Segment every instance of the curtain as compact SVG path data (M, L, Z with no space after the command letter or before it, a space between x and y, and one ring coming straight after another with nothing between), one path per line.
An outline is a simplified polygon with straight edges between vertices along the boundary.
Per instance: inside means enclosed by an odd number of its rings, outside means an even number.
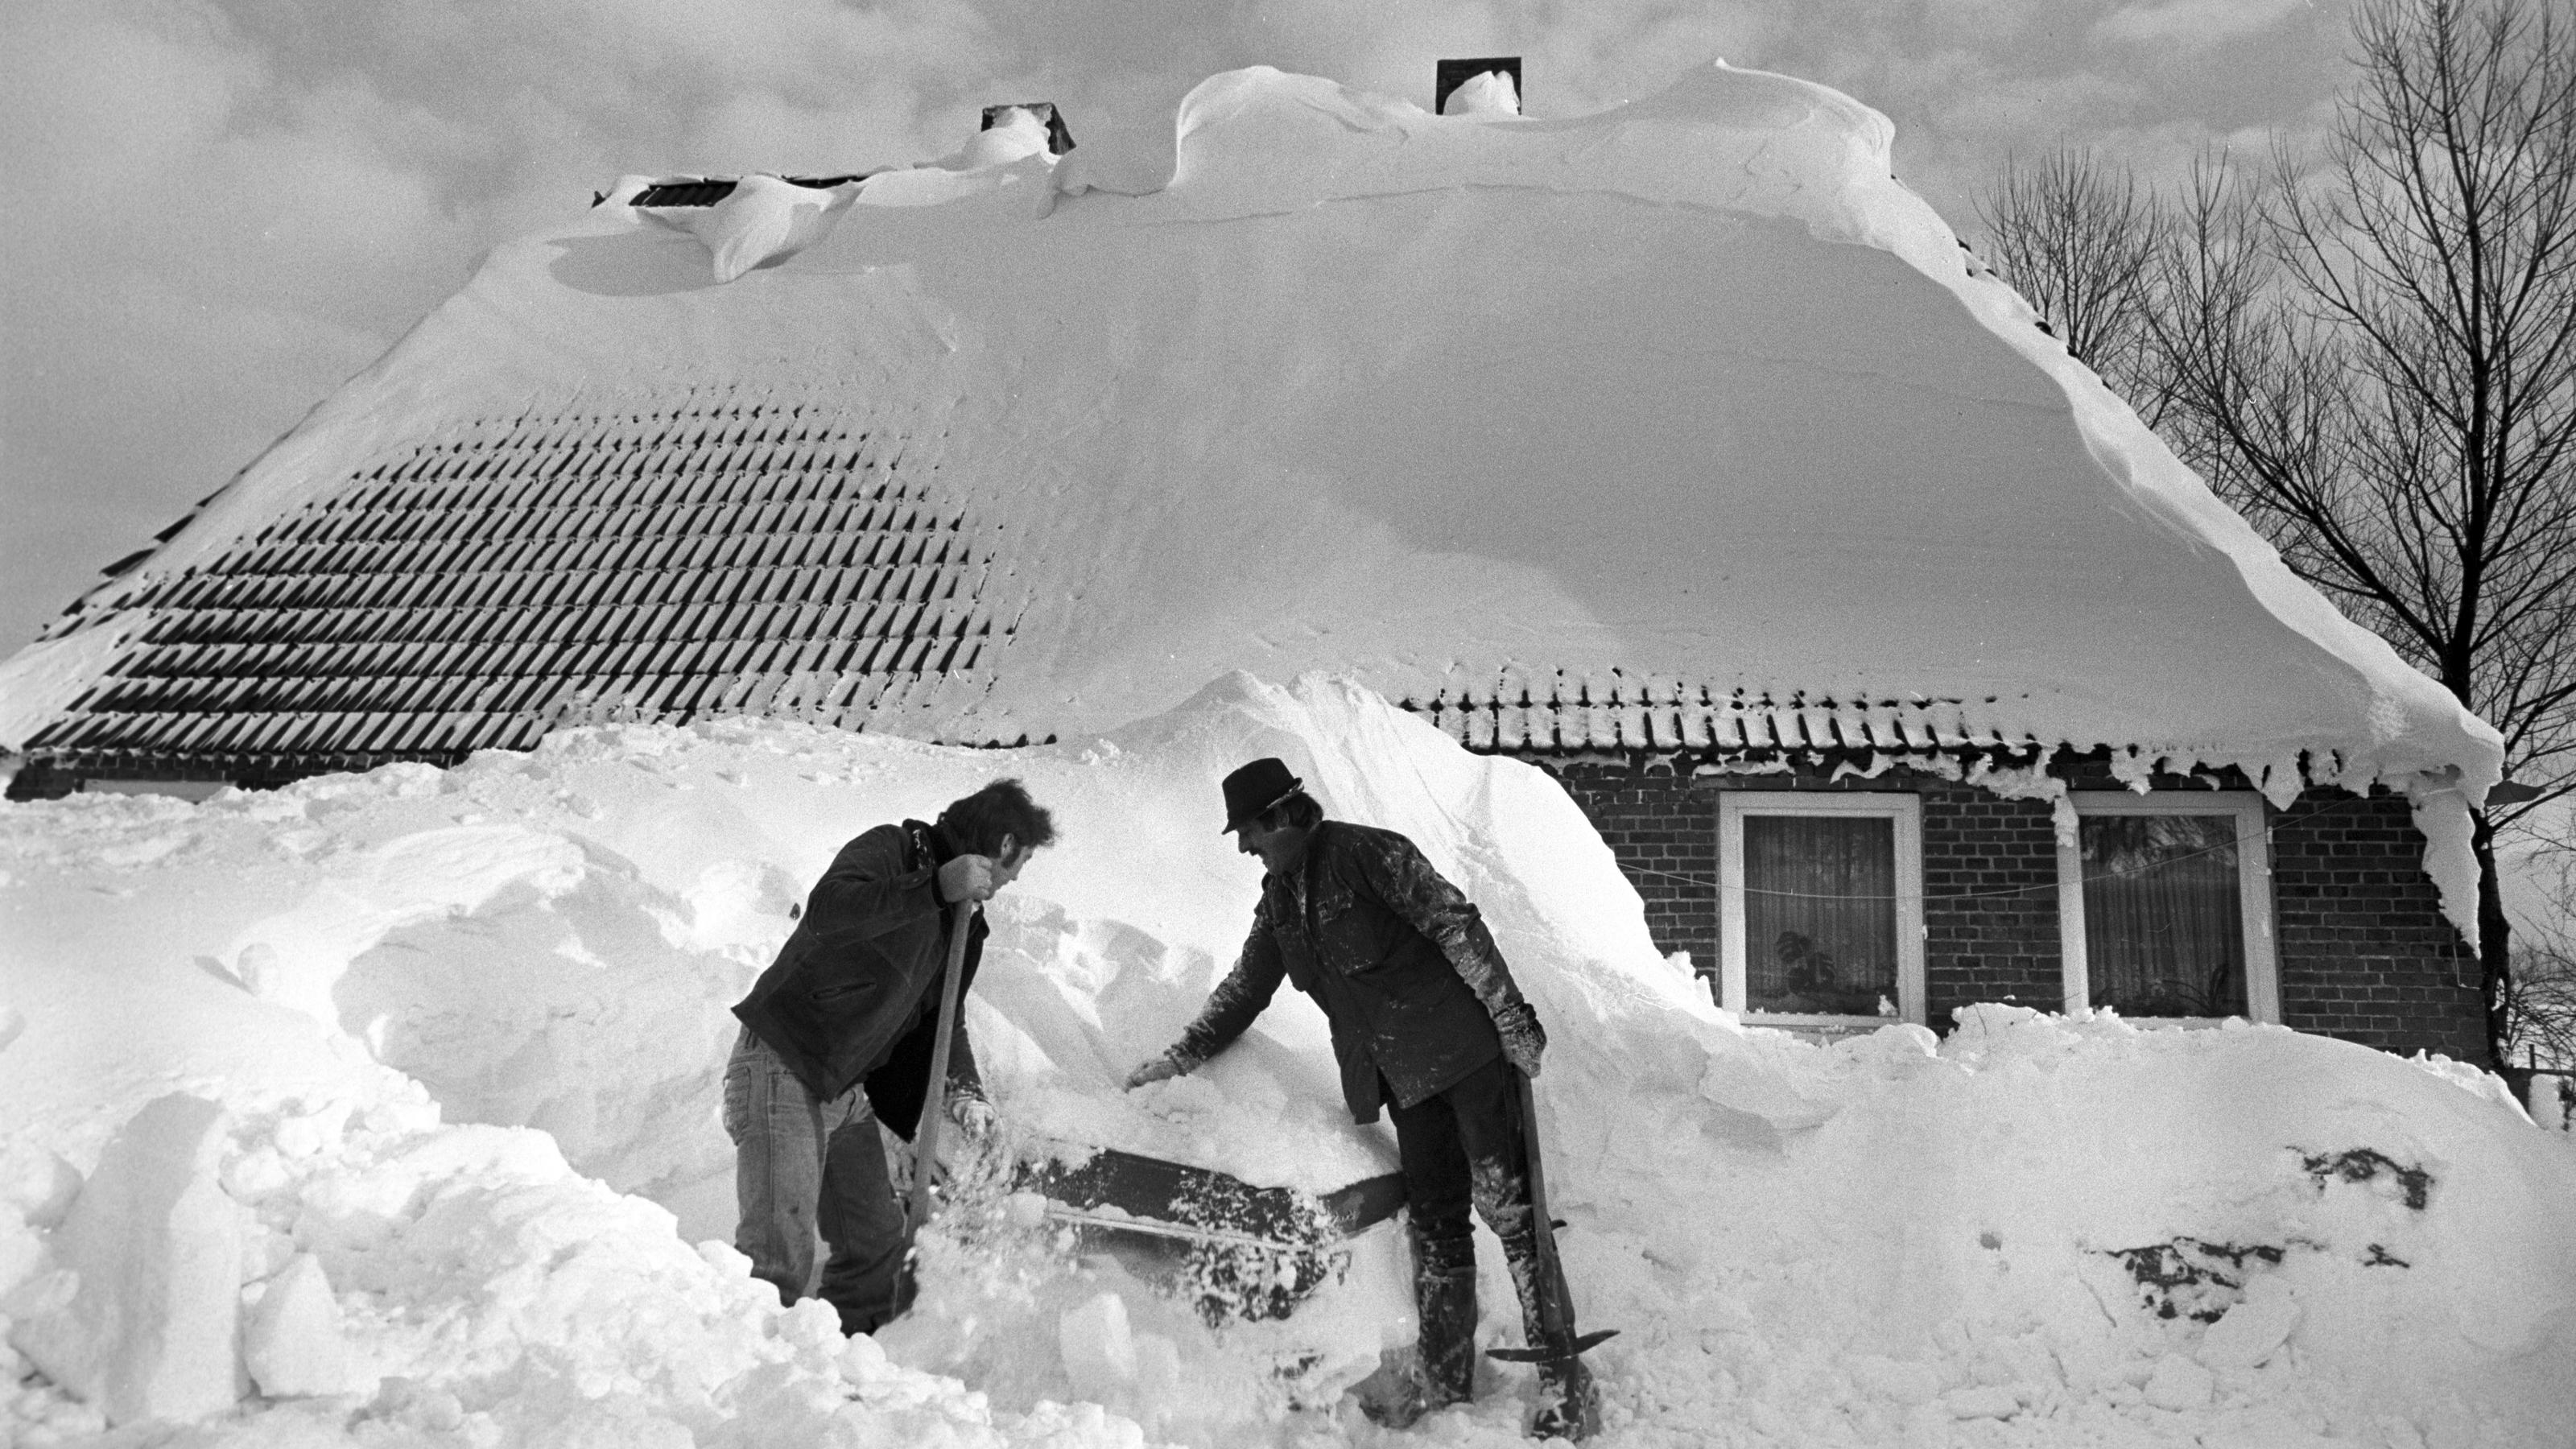
M1746 815L1743 819L1747 1006L1754 1010L1877 1016L1882 998L1894 1002L1897 986L1894 822L1884 817Z
M2109 815L2084 818L2080 823L2086 938L2092 1004L2135 1016L2218 1017L2247 1012L2236 822L2235 816Z

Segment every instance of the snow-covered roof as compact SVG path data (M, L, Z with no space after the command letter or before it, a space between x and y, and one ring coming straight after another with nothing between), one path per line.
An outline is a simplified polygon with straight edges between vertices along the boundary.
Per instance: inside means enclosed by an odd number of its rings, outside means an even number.
M1121 186L1116 165L1081 149L1056 162L1030 125L997 128L952 162L815 190L760 177L706 207L634 207L643 177L567 225L496 250L473 280L140 563L89 596L54 656L85 637L80 691L48 687L35 748L115 750L121 730L229 730L233 746L346 745L349 734L507 744L567 709L759 703L928 737L992 743L1095 731L1169 707L1224 670L1348 669L1393 698L1492 702L1511 679L1626 679L1669 700L1966 702L1987 735L2245 768L2258 778L2487 785L2500 770L2496 734L2299 581L1889 175L1888 121L1822 86L1716 65L1655 97L1582 119L1451 116L1261 67L1212 77L1184 101L1169 183ZM927 518L951 570L909 621L869 611L918 560L858 553ZM847 519L890 500L918 512L888 535Z

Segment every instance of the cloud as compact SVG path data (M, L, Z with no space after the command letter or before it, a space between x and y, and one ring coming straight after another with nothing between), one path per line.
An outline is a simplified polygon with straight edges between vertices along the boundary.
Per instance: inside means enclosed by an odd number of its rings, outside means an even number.
M2136 45L2174 45L2200 50L2271 28L2297 11L2315 9L2314 0L2159 0L2155 3L2120 6L2100 22L2095 32L2105 40Z

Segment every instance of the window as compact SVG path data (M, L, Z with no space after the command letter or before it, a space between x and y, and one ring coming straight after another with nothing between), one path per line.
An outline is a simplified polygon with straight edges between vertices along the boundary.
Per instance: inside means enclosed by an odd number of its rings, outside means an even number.
M1731 1010L1787 1022L1828 1024L1860 1019L1924 1021L1920 802L1912 794L1795 794L1783 792L1729 792L1720 796L1720 1003Z
M2060 927L2067 1011L2107 1006L2130 1018L2198 1019L2243 1016L2256 1021L2280 1020L2271 915L2269 856L2262 799L2244 791L2141 796L2124 792L2073 792L2079 839L2059 846Z

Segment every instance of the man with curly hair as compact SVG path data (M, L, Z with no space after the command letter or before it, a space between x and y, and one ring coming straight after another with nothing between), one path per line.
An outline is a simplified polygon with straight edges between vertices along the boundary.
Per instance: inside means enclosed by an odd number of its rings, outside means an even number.
M813 1291L816 1230L829 1248L818 1292L838 1310L844 1333L869 1333L907 1308L912 1295L905 1214L889 1178L877 1123L910 1140L928 1097L954 906L988 899L1015 879L1034 853L1056 839L1052 818L1017 781L1003 778L949 805L935 821L879 825L845 844L808 897L794 932L733 1014L744 1024L724 1077L724 1124L737 1149L738 1248L789 1305ZM994 1125L961 1011L951 1030L946 1113L971 1142L989 1140ZM958 998L972 985L987 928L979 913L968 924Z

